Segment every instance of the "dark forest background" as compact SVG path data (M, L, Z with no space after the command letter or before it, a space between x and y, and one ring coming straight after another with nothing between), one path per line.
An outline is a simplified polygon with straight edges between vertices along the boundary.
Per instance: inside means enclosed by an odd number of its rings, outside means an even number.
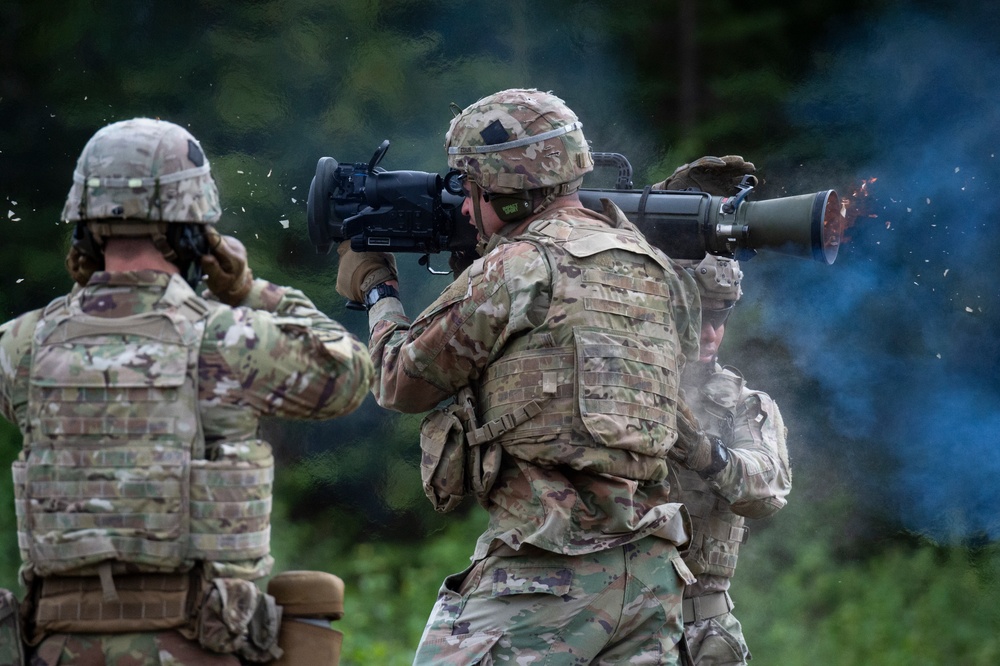
M129 0L4 1L0 13L0 322L42 305L71 287L63 266L69 230L58 222L77 156L91 134L106 123L137 116L161 117L191 128L211 160L225 209L219 228L244 240L256 274L304 289L321 308L366 339L366 317L346 309L334 291L335 257L315 253L306 231L306 194L319 156L366 162L383 138L393 143L382 167L442 172L450 102L464 106L496 90L517 86L553 90L578 113L594 149L628 155L638 184L653 182L700 155L738 153L755 162L764 179L757 200L836 188L854 225L833 266L766 252L745 263L745 296L730 322L721 357L778 400L788 427L795 484L787 507L769 520L753 522L732 591L756 664L1000 664L1000 582L1000 378L1000 295L995 274L1000 243L994 208L1000 180L1000 15L991 1L815 0L809 3L672 0L626 3L550 0L460 3L443 0ZM420 491L417 438L420 417L385 413L370 399L354 415L324 424L267 423L280 465L272 542L279 569L314 568L332 571L348 582L344 664L408 664L443 576L464 568L486 515L470 501L451 515L435 515ZM17 555L10 478L0 476L0 584L16 588ZM402 255L405 306L414 315L447 284ZM0 422L0 455L6 463L17 455L21 436Z

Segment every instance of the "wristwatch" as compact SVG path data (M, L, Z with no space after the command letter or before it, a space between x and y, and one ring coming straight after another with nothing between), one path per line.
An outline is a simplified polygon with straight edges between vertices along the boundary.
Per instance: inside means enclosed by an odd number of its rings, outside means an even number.
M720 437L710 437L712 460L708 467L697 472L703 478L708 478L713 476L724 469L728 465L730 458L729 450Z
M396 288L386 283L382 283L377 285L368 291L365 296L364 303L366 310L370 310L378 301L386 297L399 298L399 293Z

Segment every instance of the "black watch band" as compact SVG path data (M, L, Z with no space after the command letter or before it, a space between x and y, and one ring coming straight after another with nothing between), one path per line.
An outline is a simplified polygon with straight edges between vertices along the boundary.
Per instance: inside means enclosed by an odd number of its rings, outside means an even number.
M365 296L364 303L366 310L370 310L378 301L386 297L399 298L399 293L397 289L387 283L382 283L377 285L368 291Z
M728 465L730 457L729 450L720 438L716 437L710 437L712 458L711 462L708 467L697 472L703 478L707 478L713 476L724 469Z

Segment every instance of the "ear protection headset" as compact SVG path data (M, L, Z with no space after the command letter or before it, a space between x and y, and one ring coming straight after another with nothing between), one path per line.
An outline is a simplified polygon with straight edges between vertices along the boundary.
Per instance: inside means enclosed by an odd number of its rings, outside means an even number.
M113 236L124 237L134 237L149 236L166 259L175 265L191 287L195 288L201 277L200 265L202 256L209 254L208 242L203 229L204 225L191 223L143 223L133 224L135 233L123 234L108 234L110 225L92 221L78 220L72 234L72 246L81 254L92 260L102 269L104 268L104 238ZM96 234L91 224L100 229ZM120 229L120 224L114 224Z

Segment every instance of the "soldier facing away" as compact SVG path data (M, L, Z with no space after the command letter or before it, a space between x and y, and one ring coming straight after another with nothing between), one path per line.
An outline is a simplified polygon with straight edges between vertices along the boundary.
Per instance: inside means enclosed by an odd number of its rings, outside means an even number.
M259 438L259 419L266 415L302 419L327 419L354 411L370 389L374 371L364 345L317 309L301 291L253 278L242 243L219 235L213 226L221 214L217 189L201 145L183 127L164 121L139 118L106 125L91 138L80 156L62 219L76 225L66 266L77 284L71 293L0 326L0 412L23 432L23 450L13 468L22 579L28 591L22 611L32 664L229 665L272 660L281 653L276 643L279 607L253 583L270 572L273 561L269 553L271 491L274 467L270 446ZM193 289L204 272L208 291L202 296Z
M721 366L717 359L729 315L742 294L743 274L737 260L707 255L702 261L678 261L695 278L702 299L701 358L687 365L681 379L684 399L702 430L682 439L696 444L675 446L669 455L683 464L678 472L679 492L675 499L684 503L690 513L693 527L692 543L683 558L699 581L684 590L685 633L695 664L716 666L745 664L750 656L740 623L731 612L734 606L728 592L739 552L749 533L744 519L770 516L784 506L792 485L786 445L786 431L778 406L766 393L748 388L742 374L734 368ZM680 167L665 181L652 186L656 189L695 189L717 196L733 196L743 175L755 173L755 167L738 156L708 157Z
M684 359L698 357L699 303L693 279L647 241L611 202L599 214L583 207L576 192L593 163L578 117L557 96L531 89L509 89L483 98L456 115L445 138L449 165L465 174L465 212L478 227L483 253L412 323L398 301L396 264L390 254L353 252L342 244L337 291L369 306L370 350L376 369L375 395L381 406L404 412L423 412L456 395L473 411L457 451L470 457L470 484L489 513L489 526L477 542L470 568L445 579L416 653L414 664L544 663L677 664L682 633L681 596L685 582L693 580L676 550L688 541L688 520L680 504L669 500L667 451L676 441L676 402Z

